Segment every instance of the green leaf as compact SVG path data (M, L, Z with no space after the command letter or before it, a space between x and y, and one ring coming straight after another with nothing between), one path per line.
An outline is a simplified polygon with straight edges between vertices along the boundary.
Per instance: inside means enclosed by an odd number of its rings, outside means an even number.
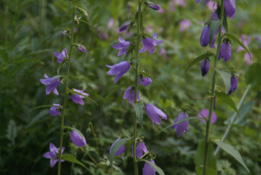
M129 138L124 138L122 139L121 139L117 142L116 143L112 148L112 149L109 156L110 164L111 167L112 165L112 163L114 156L119 148L129 140Z
M77 7L75 8L85 16L87 17L88 16L88 12L87 14L86 10L84 10L84 9L80 7Z
M229 32L227 21L227 16L225 11L224 10L223 22L223 26L227 33Z
M221 99L224 103L228 104L233 110L234 108L234 110L240 117L240 114L234 102L230 97L230 96L226 94L223 92L216 92L216 94L217 98Z
M247 113L250 112L250 111L252 108L254 104L254 102L250 101L246 103L240 108L239 113L240 113L240 117L237 117L233 124L239 125L243 125L241 124L244 123L246 116Z
M6 135L7 139L9 139L12 143L12 145L15 145L15 140L17 136L17 127L15 121L11 119L9 122Z
M248 168L244 162L240 154L235 148L228 144L221 141L214 141L216 144L226 152L236 159L246 170L249 174L250 172Z
M248 51L249 56L251 57L250 51L249 50L237 37L230 33L225 33L224 36L226 36L230 38L232 40L237 43L242 47L244 48L247 53Z
M62 155L61 159L67 161L74 163L75 163L82 166L83 167L87 170L89 169L83 164L83 163L78 160L77 160L75 156L71 154L62 154Z
M196 166L196 169L197 175L203 175L204 162L205 146L205 141L201 141L198 146L197 151L194 158L194 162ZM206 175L216 175L216 158L214 156L214 149L212 144L209 144L208 147L208 156L206 168L207 168Z
M251 83L255 84L259 84L257 83L261 84L261 65L258 63L253 63L248 69L245 75L245 78L246 84L251 84Z
M194 59L187 67L185 71L186 73L187 71L190 67L198 62L211 56L216 56L211 52L207 52L203 54Z
M143 128L143 107L144 107L143 103L135 103L133 104L136 115L139 122L142 128Z
M160 168L156 165L147 160L142 159L138 161L143 161L151 165L156 171L157 173L158 171L159 175L165 175L165 174L161 168Z
M220 75L222 78L225 85L225 86L226 91L224 92L228 93L229 90L231 85L231 74L225 71L219 70L216 69L216 70Z
M219 20L212 20L210 26L210 42L209 43L211 44L216 31L217 31L221 23L221 21Z

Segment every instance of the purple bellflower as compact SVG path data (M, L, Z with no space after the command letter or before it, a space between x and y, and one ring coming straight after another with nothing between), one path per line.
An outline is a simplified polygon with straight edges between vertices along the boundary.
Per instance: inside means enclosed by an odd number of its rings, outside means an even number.
M84 93L83 90L73 89L73 91L79 93L83 95L80 95L75 93L70 96L71 100L72 100L77 104L84 105L84 101L83 98L85 98L85 97L90 95L88 93Z
M156 171L150 164L146 163L145 162L143 169L142 168L143 175L156 175ZM151 163L154 164L155 164L154 160L150 160Z
M204 59L201 63L201 72L203 77L207 74L210 68L210 64L208 59Z
M50 109L49 113L51 114L49 115L56 116L60 115L60 111L61 105L59 104L53 104L53 105Z
M224 6L227 17L228 16L233 19L234 16L236 11L236 7L235 0L224 0Z
M131 23L132 22L128 21L126 22L119 28L119 32L121 32L126 31Z
M184 31L191 26L191 24L190 20L186 19L182 20L179 24L179 28L180 32L183 32Z
M87 51L85 47L86 46L80 45L82 44L77 44L76 46L78 50L79 50L84 53L87 53Z
M209 44L210 40L210 28L208 25L204 27L202 31L200 39L200 43L202 47L205 47Z
M228 93L229 94L230 94L236 90L237 88L238 82L238 78L233 75L231 78L231 84L230 89Z
M130 68L130 63L127 61L123 61L121 62L116 64L112 66L107 65L105 65L111 69L106 73L109 75L116 75L115 79L114 80L114 85Z
M201 122L203 123L207 123L206 122L204 118L208 119L209 114L209 110L207 109L202 109L198 115L198 117L199 117ZM215 112L212 112L211 122L212 124L216 122L217 120L217 114L216 116Z
M161 44L162 44L163 41L161 40L156 40L157 36L157 32L154 33L152 38L143 38L142 40L143 46L140 50L139 53L142 53L148 50L150 52L148 53L153 53L155 51L155 47L153 47Z
M107 29L111 30L113 27L114 23L114 19L112 18L110 18L107 25Z
M120 56L127 53L129 48L128 47L130 46L130 42L126 41L120 36L119 37L119 42L121 43L112 46L114 49L119 50L118 55L119 56Z
M204 0L196 0L196 3L199 3L203 1ZM204 5L205 5L211 0L205 0Z
M75 130L71 132L70 135L70 139L76 146L81 147L85 147L87 143L86 144L86 140L82 133L79 132Z
M68 58L68 53L66 48L64 49L63 49L62 53L55 52L53 53L56 58L57 58L57 62L62 63L64 59L64 58Z
M134 103L135 99L135 91L133 87L131 86L127 88L124 94L123 99L128 99L129 103ZM139 91L137 91L137 101L141 100L140 99L139 95Z
M154 123L159 124L157 125L161 124L161 118L162 118L166 120L167 120L167 115L161 110L155 106L151 104L146 104L145 106L145 110L147 114L150 118L152 121L154 127Z
M220 60L222 58L224 58L224 62L225 60L226 62L230 60L232 53L231 48L231 44L230 46L229 42L223 42L220 48L219 59Z
M121 146L116 152L114 156L118 156L125 152L126 149L124 145L121 145ZM110 149L109 154L111 154L112 149L116 143L121 139L119 138L121 137L117 138L111 146Z
M151 2L145 2L146 5L150 8L154 10L160 10L160 6Z
M136 156L138 159L142 157L143 153L146 153L144 154L148 153L148 151L144 142L140 143L138 143L136 147Z
M59 76L55 76L50 78L46 75L48 74L44 74L44 75L46 79L40 79L40 82L45 85L47 86L46 91L46 95L48 95L52 92L54 92L54 94L59 95L59 94L56 88L61 84L60 78Z
M50 167L54 167L57 161L59 161L58 154L59 156L59 149L61 148L56 148L54 144L52 142L51 144L50 142L49 147L50 152L47 152L44 154L43 155L44 158L50 159ZM65 147L62 147L61 153L62 152L63 154ZM61 160L61 162L64 162L64 160Z
M141 75L140 75L138 79L138 81L141 85L146 86L152 83L152 79L149 77L145 77Z
M178 138L179 137L184 133L186 134L189 128L189 122L188 120L183 122L182 122L172 126L172 129L175 129L177 133ZM190 117L185 113L179 113L177 117L174 121L174 123L175 123L181 120Z

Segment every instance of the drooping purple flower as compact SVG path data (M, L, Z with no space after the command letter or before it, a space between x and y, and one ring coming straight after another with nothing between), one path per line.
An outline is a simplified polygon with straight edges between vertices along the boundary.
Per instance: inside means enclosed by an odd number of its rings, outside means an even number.
M200 43L202 47L205 47L209 44L210 40L210 29L208 25L204 27L202 31L200 39Z
M141 75L140 75L138 79L138 81L141 85L146 86L152 83L152 79L149 77L145 77Z
M203 77L207 74L210 68L210 64L208 59L204 59L201 63L201 72Z
M238 78L234 76L232 76L231 79L230 85L231 83L230 89L228 93L229 94L230 94L236 90L237 88L238 82Z
M253 55L251 52L250 54L246 52L244 55L244 58L248 65L252 64L252 59Z
M143 175L156 175L156 171L150 164L146 162L144 165L143 170L142 168ZM154 164L155 164L154 160L150 160L151 163Z
M128 47L130 46L130 42L126 41L120 36L119 37L119 42L121 43L112 46L114 49L119 50L118 55L119 56L123 55L121 54L126 54L127 53L129 48Z
M249 47L248 46L251 41L251 37L244 35L242 35L241 38L243 43L245 47ZM240 45L237 49L237 53L238 52L246 50L241 46Z
M128 99L129 103L134 103L135 99L135 91L133 87L131 86L128 88L127 88L124 94L123 99ZM137 89L137 101L141 100L140 99L139 95L139 91Z
M49 149L50 151L45 153L44 155L43 153L43 157L49 159L50 159L50 167L54 167L57 161L59 161L58 154L59 156L59 149L61 148L56 148L54 144L52 143L49 144ZM61 153L63 153L65 149L65 147L62 147ZM61 162L64 162L64 160L61 160Z
M196 3L199 3L203 1L204 0L196 0ZM205 0L204 5L205 5L211 0Z
M130 63L127 61L123 61L121 62L116 64L112 66L107 65L105 65L111 69L107 72L107 75L116 75L115 79L114 80L114 85L130 68Z
M207 7L211 10L216 10L217 8L217 3L212 1L209 1L208 5L207 3Z
M84 53L87 53L87 51L84 45L80 44L77 44L76 46L78 50L79 50Z
M150 8L154 10L160 10L160 6L151 2L145 2L146 5Z
M211 16L211 20L219 20L219 17L216 9L212 14Z
M113 27L114 23L114 19L112 18L110 18L107 25L107 29L111 30Z
M130 25L131 21L129 21L125 22L119 29L119 32L122 32L128 29L129 25Z
M189 122L188 120L183 122L182 122L172 126L172 129L175 129L177 133L178 138L179 137L184 133L186 134L189 128ZM177 117L174 121L174 123L175 123L181 120L190 117L185 113L179 113Z
M198 115L198 117L199 117L201 122L206 123L205 119L204 118L208 119L209 114L209 110L207 109L202 109ZM217 114L216 116L215 112L212 112L211 122L212 124L216 122L217 120Z
M180 32L183 32L184 31L191 26L191 24L190 20L186 19L182 20L179 24L179 28Z
M225 60L226 62L230 60L232 53L231 48L231 44L230 46L229 42L223 42L220 48L219 59L220 60L222 58L224 58L224 62Z
M70 96L71 100L72 100L77 104L84 105L84 101L83 98L85 98L85 97L90 95L88 93L84 93L83 90L73 89L73 92L77 92L75 93Z
M62 63L64 59L64 58L68 58L67 49L65 49L67 48L63 49L62 53L55 52L53 53L56 58L57 58L57 62Z
M145 142L139 143L141 142L139 142L136 147L136 156L138 159L142 157L143 153L148 153L148 151L146 147Z
M153 53L155 51L155 47L153 47L161 44L162 44L163 41L161 40L156 40L157 36L157 32L154 33L152 38L143 38L142 40L143 46L140 50L139 53L142 53L148 50L150 52L148 53Z
M224 0L224 6L227 17L228 16L231 18L233 18L235 14L236 10L236 5L235 0Z
M61 105L59 104L53 104L53 105L50 109L49 113L51 114L49 115L56 116L60 115L60 111Z
M151 104L146 104L145 106L145 110L147 114L150 118L151 119L153 124L154 124L154 123L159 125L160 123L161 125L161 118L162 118L166 120L167 120L167 116L162 110Z
M54 94L59 95L59 94L56 88L61 84L60 79L60 77L59 76L55 76L50 78L46 75L48 74L44 74L44 75L46 79L40 79L40 82L45 85L47 86L46 91L46 95L48 95L52 92L54 92Z
M75 130L71 132L70 135L70 139L76 146L81 147L85 147L87 143L86 144L86 140L82 133L79 132Z
M120 147L116 152L114 156L118 156L125 152L126 149L124 145L121 145ZM121 139L119 138L121 137L117 138L111 146L110 149L109 154L111 154L112 149L116 143Z

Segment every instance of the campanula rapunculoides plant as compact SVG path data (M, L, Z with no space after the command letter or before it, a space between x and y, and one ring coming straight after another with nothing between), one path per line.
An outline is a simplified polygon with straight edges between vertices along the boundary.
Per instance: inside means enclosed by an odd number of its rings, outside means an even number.
M127 30L131 30L132 27L136 27L136 32L133 39L129 41L123 37L119 35L119 43L112 46L114 49L119 50L118 55L119 56L125 55L125 59L130 55L132 55L130 61L122 61L111 66L107 65L107 67L111 69L106 73L109 75L115 75L114 84L116 84L121 77L130 70L134 70L135 79L132 81L130 86L127 86L124 94L122 98L128 100L131 105L134 109L136 115L134 115L133 132L133 137L126 138L126 136L120 137L111 145L109 153L110 153L110 160L111 162L114 156L118 156L122 154L126 151L128 151L124 145L128 142L132 145L131 148L137 154L133 154L134 171L134 175L138 175L138 161L144 161L145 163L143 169L142 168L143 175L155 175L157 171L153 168L156 166L152 156L145 145L144 141L137 135L137 121L142 117L141 110L145 110L148 116L151 120L154 128L154 123L160 125L162 119L167 120L167 115L163 111L154 105L149 103L144 103L140 97L140 93L138 89L139 84L143 86L147 86L152 83L152 79L146 75L143 75L139 63L139 55L142 53L147 52L151 54L155 52L157 46L162 45L162 40L157 40L157 32L154 32L152 37L145 33L143 25L143 20L144 10L148 11L148 9L159 10L161 9L160 6L154 3L141 0L137 0L138 4L138 9L135 16L135 20L130 20L126 22L120 27L119 32L122 32Z

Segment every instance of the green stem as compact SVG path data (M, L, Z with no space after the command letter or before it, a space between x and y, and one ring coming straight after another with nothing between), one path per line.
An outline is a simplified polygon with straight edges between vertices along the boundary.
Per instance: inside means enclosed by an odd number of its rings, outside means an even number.
M139 4L138 9L138 16L137 31L137 35L136 52L136 63L135 61L136 67L135 84L134 88L135 90L135 104L137 101L138 83L139 69L139 49L140 37L140 33L141 15L141 0L138 0ZM137 117L135 113L134 120L134 125L133 132L134 136L133 143L133 149L134 155L133 153L134 160L133 158L134 164L134 174L137 175L138 175L138 164L136 156L136 147L137 129Z
M69 56L67 66L67 73L65 79L65 92L63 105L62 112L61 124L60 139L60 146L59 153L58 158L59 156L58 169L58 175L61 175L61 152L63 144L63 140L64 126L64 122L65 110L68 98L68 90L69 78L70 72L71 56L73 44L74 34L74 29L75 21L74 23L75 9L75 2L76 1L72 0L73 5L72 20L71 37L69 53Z
M215 92L216 74L216 68L219 55L221 43L222 41L222 35L221 37L223 24L224 6L224 0L221 0L221 13L220 17L221 23L219 28L218 41L218 45L216 54L214 62L214 71L212 81L211 96L213 97L215 96ZM203 175L206 175L207 166L208 158L208 152L209 138L211 122L213 108L214 102L214 98L211 98L211 100L209 110L209 114L208 119L206 124L206 128L205 145L204 160Z

